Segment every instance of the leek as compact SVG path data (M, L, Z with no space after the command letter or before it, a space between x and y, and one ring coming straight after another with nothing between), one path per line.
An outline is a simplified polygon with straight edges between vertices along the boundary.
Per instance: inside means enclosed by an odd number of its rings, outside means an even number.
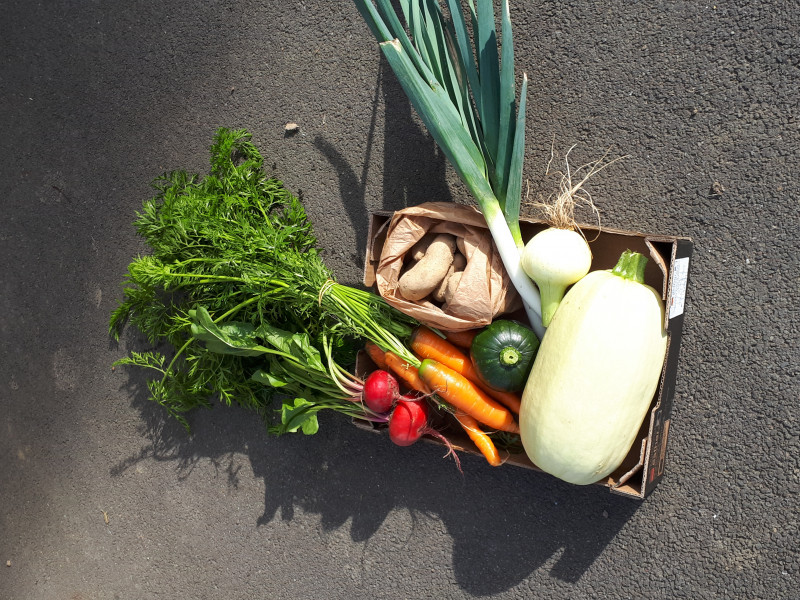
M477 7L469 0L467 8L474 37L470 39L460 0L445 0L449 16L445 16L438 0L399 0L408 33L389 0L353 0L374 36L413 106L432 136L473 196L482 212L509 277L520 295L528 317L538 336L543 337L539 291L521 267L520 255L524 246L519 225L524 149L525 103L528 76L523 75L518 106L516 99L512 33L508 1L502 1L501 23L502 49L498 50L495 16L492 0L477 0Z

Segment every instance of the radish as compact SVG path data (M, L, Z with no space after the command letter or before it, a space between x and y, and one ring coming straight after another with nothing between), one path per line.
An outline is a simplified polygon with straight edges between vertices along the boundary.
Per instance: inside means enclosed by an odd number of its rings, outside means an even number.
M449 440L437 430L429 425L430 407L425 397L404 395L399 397L389 419L388 429L391 441L399 446L409 446L415 443L424 435L429 435L439 440L448 448L448 453L444 456L452 455L459 471L462 472L459 458Z
M403 395L398 401L389 420L389 438L398 446L409 446L417 441L431 429L428 424L428 420L430 411L428 403L423 399L418 399Z
M367 378L364 383L363 394L363 399L368 408L378 413L384 413L389 411L396 400L400 397L399 386L397 381L394 376L385 370L380 369L372 372Z
M579 202L585 203L597 214L597 210L590 196L582 187L590 177L622 157L605 162L607 152L599 160L579 168L575 174L589 168L578 184L572 185L572 175L567 158L572 148L565 155L566 172L561 174L559 193L553 202L537 203L550 227L540 232L527 242L521 254L521 264L523 269L536 284L541 295L541 317L543 327L548 326L568 287L585 277L590 270L592 257L588 243L574 221L574 207Z

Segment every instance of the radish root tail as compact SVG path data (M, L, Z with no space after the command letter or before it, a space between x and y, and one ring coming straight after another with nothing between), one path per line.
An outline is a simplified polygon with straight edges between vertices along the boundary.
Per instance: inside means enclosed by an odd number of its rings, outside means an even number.
M458 471L463 475L460 459L450 441L445 436L435 429L431 427L426 428L423 433L432 436L441 442L448 448L448 452L442 457L445 458L452 455L453 459L456 464Z

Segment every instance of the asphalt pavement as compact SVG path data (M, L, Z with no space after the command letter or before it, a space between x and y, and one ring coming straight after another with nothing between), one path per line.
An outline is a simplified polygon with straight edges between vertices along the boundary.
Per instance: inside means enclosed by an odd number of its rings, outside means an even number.
M267 168L304 200L329 266L343 284L360 285L369 210L397 209L430 200L471 201L414 113L352 2L98 2L83 2L11 3L4 6L0 60L0 600L340 598L791 599L800 589L798 510L800 487L798 304L800 161L800 10L794 2L513 1L517 70L529 76L525 178L540 182L553 148L581 164L611 150L627 156L593 180L590 190L606 227L692 237L694 245L665 479L644 502L613 495L604 487L573 487L544 474L463 457L464 476L429 443L401 449L335 415L323 416L318 435L269 438L256 414L224 405L190 415L191 436L149 400L143 377L111 363L142 343L131 333L115 344L107 335L108 317L121 298L121 281L131 258L147 250L131 224L157 175L174 168L206 173L210 139L219 126L247 128L266 159ZM284 134L288 121L300 125L296 135Z

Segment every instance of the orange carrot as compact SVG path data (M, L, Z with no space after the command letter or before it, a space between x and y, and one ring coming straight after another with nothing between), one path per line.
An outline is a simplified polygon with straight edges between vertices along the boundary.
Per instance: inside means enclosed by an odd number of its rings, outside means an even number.
M431 390L421 378L417 368L390 351L384 354L384 359L388 369L397 375L407 386L416 391L426 394L430 394Z
M444 331L447 340L458 347L469 350L476 335L481 332L484 328L477 328L463 331L451 332Z
M482 383L481 384L481 388L489 395L502 404L516 415L519 415L521 407L521 400L520 396L511 392L502 391L493 389Z
M385 360L385 352L378 346L372 342L368 341L365 345L365 351L369 357L378 368L385 370L388 368Z
M500 466L503 462L492 439L481 430L477 421L472 417L461 411L457 411L454 415L472 441L487 460L491 466Z
M512 393L495 390L487 385L480 377L473 365L470 357L450 342L442 338L426 327L420 326L413 331L410 346L416 355L424 359L429 359L439 362L462 375L481 388L481 390L513 411L518 415L520 408L520 398Z
M448 367L478 384L477 374L468 355L463 352L450 342L444 339L425 326L419 326L414 331L411 338L410 347L415 354L423 359L431 359Z
M454 370L434 360L424 359L418 370L419 376L428 386L455 408L464 412L490 428L519 434L519 428L511 412L490 397L474 383Z

